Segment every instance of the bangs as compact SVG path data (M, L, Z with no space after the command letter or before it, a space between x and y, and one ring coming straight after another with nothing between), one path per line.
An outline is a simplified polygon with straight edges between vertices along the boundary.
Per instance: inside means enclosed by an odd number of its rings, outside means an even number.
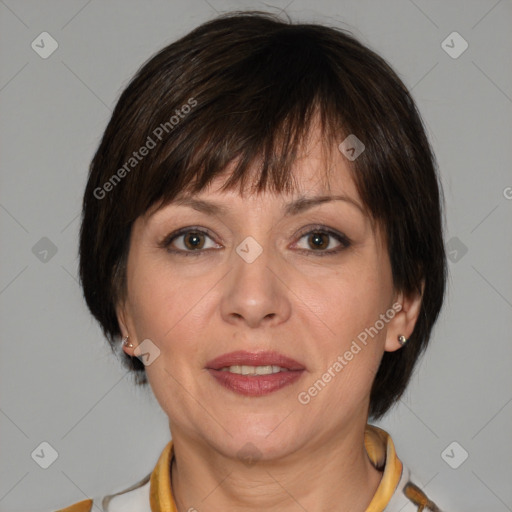
M161 187L153 191L153 195L147 196L140 206L140 211L158 210L179 197L191 196L203 191L219 176L226 177L220 191L237 190L241 196L254 195L266 191L273 193L294 193L300 189L293 169L297 161L306 156L312 140L313 127L318 127L325 171L322 177L327 187L332 151L337 150L337 137L331 126L333 120L325 117L325 111L321 111L314 101L310 104L295 104L284 119L255 120L249 115L239 116L236 120L228 116L219 122L212 121L212 126L203 127L188 148L182 148L191 158L187 161L177 158L175 147L154 170L155 176L147 176L148 182L141 185L145 191L151 183L160 183ZM259 121L261 126L255 126Z

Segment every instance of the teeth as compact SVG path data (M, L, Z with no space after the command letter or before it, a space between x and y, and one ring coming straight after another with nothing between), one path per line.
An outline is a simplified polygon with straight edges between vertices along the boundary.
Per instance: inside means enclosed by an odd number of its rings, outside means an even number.
M260 375L268 375L281 372L289 371L288 369L273 365L261 366L234 365L233 366L227 367L222 368L221 371L228 371L232 373L251 376Z

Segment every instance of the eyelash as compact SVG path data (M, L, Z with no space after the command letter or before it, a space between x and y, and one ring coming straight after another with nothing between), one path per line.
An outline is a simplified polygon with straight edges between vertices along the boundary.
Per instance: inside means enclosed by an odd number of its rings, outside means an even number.
M306 235L314 234L325 234L334 238L342 245L340 247L326 251L319 251L303 249L298 249L299 252L322 257L324 256L335 255L339 253L350 246L352 242L347 236L320 225L315 226L309 226L299 234L299 240ZM208 230L194 226L189 226L172 233L165 237L163 241L158 244L160 248L164 248L170 253L186 256L198 256L203 255L212 249L185 250L170 248L171 243L179 237L191 232L195 232L206 235L213 240Z

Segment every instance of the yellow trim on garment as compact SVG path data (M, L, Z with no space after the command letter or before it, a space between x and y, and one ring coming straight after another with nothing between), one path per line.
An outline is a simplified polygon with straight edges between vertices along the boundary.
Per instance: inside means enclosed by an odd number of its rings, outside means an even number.
M66 508L57 510L56 512L90 512L92 508L93 500L89 499L87 499L80 502L74 504Z
M150 506L152 512L178 512L172 495L170 473L171 467L171 463L173 456L173 442L171 440L164 449L160 456L155 468L150 477Z
M366 510L366 512L382 512L388 504L396 489L401 478L403 467L401 462L397 457L393 441L388 433L381 429L372 425L367 425L365 432L365 446L369 457L373 464L379 469L383 469L383 475L380 483L372 500Z
M372 464L378 469L383 471L382 479L371 502L365 512L382 512L389 502L396 489L402 475L402 464L396 454L394 444L390 436L383 429L367 424L365 431L365 447ZM178 512L172 494L170 475L170 471L173 454L173 444L172 439L162 452L150 479L150 503L152 512Z

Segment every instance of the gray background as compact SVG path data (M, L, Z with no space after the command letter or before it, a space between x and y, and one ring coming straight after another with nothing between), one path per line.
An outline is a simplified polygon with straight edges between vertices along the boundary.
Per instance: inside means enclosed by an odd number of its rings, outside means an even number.
M0 1L1 190L0 195L1 262L0 281L1 334L0 399L0 511L49 510L131 485L151 470L169 436L167 419L150 392L134 388L86 310L77 281L77 240L80 205L89 162L121 91L143 60L202 22L225 10L255 8L277 12L284 8L291 18L344 26L390 61L410 88L420 108L440 164L447 205L447 240L451 259L448 297L430 348L401 403L381 423L394 437L399 455L415 473L417 480L446 510L499 512L512 511L512 371L512 288L511 251L512 175L511 170L512 98L512 1L455 1L395 0L391 1L331 0L299 0L274 2L204 0L156 1ZM45 30L58 42L58 50L43 60L30 45ZM440 44L455 30L470 44L458 58L452 58ZM45 441L58 452L58 458L45 470L30 455ZM460 40L448 41L454 52L462 48Z

